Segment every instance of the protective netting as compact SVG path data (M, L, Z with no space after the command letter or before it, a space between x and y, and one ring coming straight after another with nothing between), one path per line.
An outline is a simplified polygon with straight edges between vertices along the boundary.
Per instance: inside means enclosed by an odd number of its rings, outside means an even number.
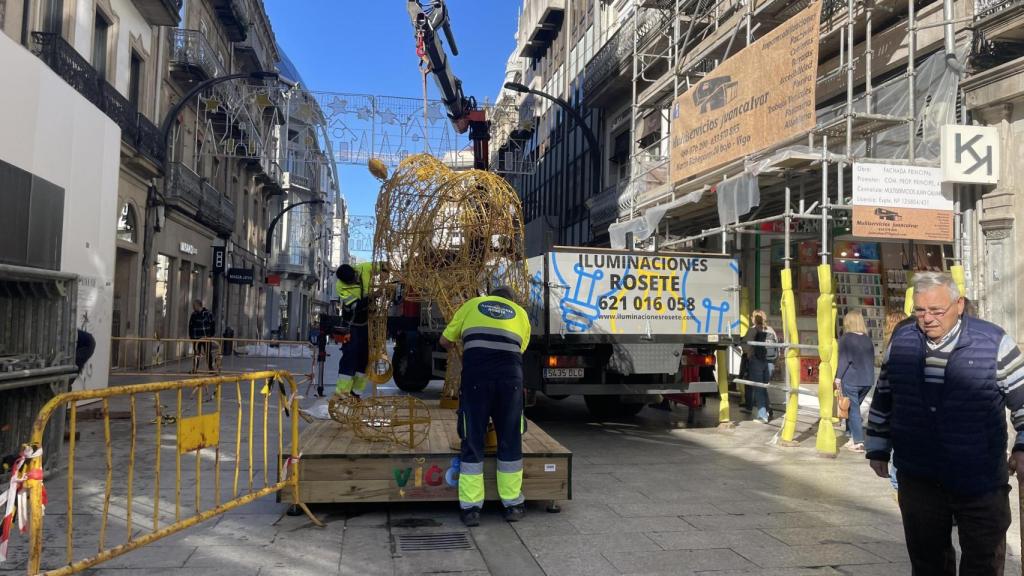
M383 184L377 202L373 257L375 262L385 264L376 268L370 323L370 374L379 373L388 363L385 349L387 311L394 299L396 285L402 285L403 297L436 306L446 324L461 304L495 286L507 286L524 302L528 287L523 245L523 220L521 204L516 191L500 176L481 170L453 171L432 156L422 154L407 157ZM457 400L461 353L449 354L442 401Z

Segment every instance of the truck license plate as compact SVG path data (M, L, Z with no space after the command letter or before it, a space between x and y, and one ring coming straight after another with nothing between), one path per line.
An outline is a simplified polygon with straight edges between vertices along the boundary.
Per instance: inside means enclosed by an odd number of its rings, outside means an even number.
M584 376L584 368L545 368L542 376L546 379L582 379Z

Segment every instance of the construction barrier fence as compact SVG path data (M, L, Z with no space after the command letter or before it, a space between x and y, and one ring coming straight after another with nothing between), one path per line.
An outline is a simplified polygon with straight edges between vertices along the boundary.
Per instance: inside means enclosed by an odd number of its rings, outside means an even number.
M54 576L75 574L276 492L299 506L315 525L322 525L299 499L298 483L299 437L299 397L296 381L288 371L263 371L244 374L66 392L55 397L42 408L34 423L31 437L15 465L6 495L3 540L0 544L0 557L5 556L9 542L20 529L28 533L27 573ZM41 442L60 407L68 409L68 441L62 465L64 472L55 485L44 486ZM98 404L98 419L102 419L102 432L91 426L89 435L78 433L79 406L88 403ZM102 442L103 462L75 460L78 443ZM85 480L75 474L79 466L86 470ZM63 547L63 553L44 547L44 534L47 546ZM165 470L173 464L174 478Z

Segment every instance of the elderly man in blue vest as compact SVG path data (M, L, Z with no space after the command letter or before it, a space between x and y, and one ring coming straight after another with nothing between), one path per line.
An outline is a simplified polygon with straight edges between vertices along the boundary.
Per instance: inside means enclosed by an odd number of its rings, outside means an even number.
M950 537L955 520L961 549L960 575L1003 575L1006 535L1010 522L1008 472L1024 471L1024 359L1016 343L998 326L964 314L965 301L952 277L945 273L916 273L913 282L914 320L901 323L893 332L883 363L869 415L866 449L872 470L887 479L890 454L897 469L900 504L907 546L915 576L956 576L956 554ZM1008 462L1006 412L1008 407L1017 433Z

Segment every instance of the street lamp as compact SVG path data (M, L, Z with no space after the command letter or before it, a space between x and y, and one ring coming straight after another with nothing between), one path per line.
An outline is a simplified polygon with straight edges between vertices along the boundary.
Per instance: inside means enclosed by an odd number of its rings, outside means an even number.
M311 204L323 204L327 201L318 199L294 203L283 209L270 223L266 232L265 249L265 254L269 257L271 253L273 232L277 224L284 215L291 210L299 206Z
M172 123L183 108L197 95L208 88L230 81L244 79L260 80L273 78L283 82L278 73L274 72L257 71L257 72L238 73L212 78L199 83L181 98L166 114L161 125L161 139L165 152L165 162L168 155L166 152L169 147L169 139Z
M597 138L579 114L569 103L562 99L542 91L530 88L522 83L514 82L505 82L504 88L518 93L533 94L551 101L564 110L574 121L581 130L588 142L591 156L594 187L593 195L596 196L602 192L601 178L602 174L602 166Z
M188 92L167 112L160 126L161 139L160 143L163 153L163 167L162 165L164 193L158 192L155 186L149 186L146 202L146 233L144 237L142 272L140 291L139 330L146 326L148 306L144 305L149 286L149 268L155 233L159 230L156 214L151 214L151 210L157 209L165 202L168 183L168 164L170 156L170 133L174 120L185 106L202 91L225 82L243 79L260 80L274 78L288 85L276 72L257 71L257 72L238 73L208 79L199 83ZM161 197L158 202L157 196Z

